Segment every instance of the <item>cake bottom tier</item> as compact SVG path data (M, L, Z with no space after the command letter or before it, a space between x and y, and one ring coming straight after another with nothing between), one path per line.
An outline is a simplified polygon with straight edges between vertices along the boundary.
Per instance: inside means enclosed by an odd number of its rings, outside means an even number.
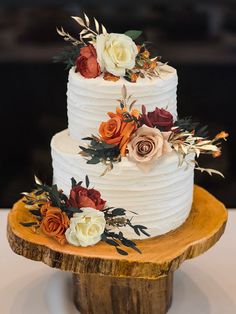
M130 162L124 157L121 162L114 165L114 169L103 176L100 175L104 172L104 165L100 164L94 165L87 164L85 159L79 155L79 143L69 137L68 130L64 130L53 137L51 143L53 171L53 180L67 195L71 187L71 178L73 177L78 181L83 180L86 175L88 175L92 186L101 192L102 198L106 200L108 206L121 207L138 214L128 213L129 217L132 218L132 223L146 226L151 237L157 236L166 233L179 227L186 219L190 212L192 203L193 193L194 166L186 162L179 166L179 159L177 154L173 151L160 158L155 166L150 172L146 173L142 172L134 163ZM139 236L134 233L132 229L124 227L120 230L131 239L136 239L147 238L144 236ZM188 156L188 160L193 159L193 156Z

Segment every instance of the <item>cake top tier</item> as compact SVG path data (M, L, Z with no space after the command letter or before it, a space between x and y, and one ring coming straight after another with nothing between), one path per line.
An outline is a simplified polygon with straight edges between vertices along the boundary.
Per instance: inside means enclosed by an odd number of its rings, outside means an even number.
M108 33L105 27L94 18L91 22L85 13L84 18L72 16L72 17L82 28L79 34L79 38L73 37L62 28L57 30L58 34L64 38L64 40L72 44L72 45L55 58L55 61L61 61L67 64L67 69L75 65L75 72L79 72L82 76L88 79L96 78L100 76L105 80L116 82L123 78L128 81L135 83L140 80L147 78L152 79L160 76L162 68L164 64L160 62L160 56L152 56L146 44L138 39L143 31L133 30L129 30L123 34L117 33ZM145 83L144 79L141 83Z
M128 82L122 77L116 82L108 81L104 80L102 76L92 79L86 79L79 73L75 73L75 67L72 67L69 72L69 77L67 93L68 117L68 124L70 135L73 139L81 140L81 139L89 134L96 134L100 123L106 118L107 112L114 111L118 104L117 100L121 98L121 90L124 82L129 95L133 95L132 100L136 100L136 105L138 109L141 109L141 105L145 104L148 111L153 111L157 107L166 108L173 116L175 120L177 116L176 94L177 84L177 74L175 69L167 65L164 65L161 70L161 77L156 77L151 80L147 78L141 79L134 83Z

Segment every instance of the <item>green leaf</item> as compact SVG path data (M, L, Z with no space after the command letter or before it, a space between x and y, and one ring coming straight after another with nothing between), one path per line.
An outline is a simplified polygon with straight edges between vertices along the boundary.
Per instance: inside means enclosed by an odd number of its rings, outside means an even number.
M93 150L95 149L86 148L82 146L79 146L80 149L86 153L90 155L93 155L95 151Z
M36 222L20 222L21 225L25 227L29 227L34 226L39 224Z
M39 196L45 192L41 189L40 189L38 190L34 193L36 196Z
M138 30L129 30L124 33L124 34L128 36L133 40L137 39L142 33L142 31Z
M117 147L115 145L111 144L107 144L106 142L102 142L103 147L107 149Z
M125 215L126 210L122 208L116 208L111 212L112 216L121 216Z
M86 184L86 188L88 188L90 184L89 180L88 175L86 175L85 180Z
M140 236L140 233L138 228L133 227L134 230L137 235Z
M80 47L78 46L71 46L67 47L56 55L57 56L53 57L53 61L54 63L58 63L60 62L65 64L66 66L66 70L70 69L71 67L75 65L77 57L79 56L80 52Z
M68 206L67 211L74 213L82 213L83 211L81 209L73 207L69 207Z
M91 141L95 139L91 137L85 137L83 138L82 139L82 140L89 141Z
M129 253L117 247L116 248L117 252L122 255L127 256L128 254Z
M41 217L41 213L39 209L33 209L28 211L35 216L37 216Z
M71 184L72 188L76 186L77 184L77 183L74 177L72 177L71 180Z
M114 246L120 246L118 245L120 244L115 241L111 239L106 238L108 239L105 240L107 244Z
M98 157L93 157L92 159L87 161L87 164L98 164L100 162L100 158Z
M46 192L48 192L50 200L51 200L53 206L58 207L60 208L61 206L61 201L59 195L58 188L57 190L57 185L54 185L51 187L45 184L42 187L42 189Z

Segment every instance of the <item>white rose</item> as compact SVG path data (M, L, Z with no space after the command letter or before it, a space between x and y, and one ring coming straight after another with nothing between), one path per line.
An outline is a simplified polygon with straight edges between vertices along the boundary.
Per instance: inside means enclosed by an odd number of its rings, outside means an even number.
M99 242L104 231L106 222L104 217L104 213L98 210L91 208L80 208L84 211L81 213L75 213L70 220L70 227L66 231L65 235L68 242L75 246L81 246L85 247L87 246L94 245Z
M97 58L100 65L102 71L106 71L111 73L117 76L124 76L126 69L132 69L135 65L135 59L138 52L137 46L131 38L124 34L109 33L111 34L101 34L96 37L96 44Z

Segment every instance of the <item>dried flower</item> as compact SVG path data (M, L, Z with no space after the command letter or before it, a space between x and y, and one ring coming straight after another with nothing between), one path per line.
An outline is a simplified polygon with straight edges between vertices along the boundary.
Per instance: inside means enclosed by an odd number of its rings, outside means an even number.
M217 158L221 156L221 150L219 150L212 153L213 158Z
M131 73L130 77L130 81L133 83L137 83L136 82L139 76L137 73Z
M146 49L145 48L144 52L141 53L141 54L145 59L149 59L150 55L150 52Z
M103 78L105 79L103 80L111 81L115 82L119 80L121 78L118 76L116 76L108 72L105 72Z
M152 60L150 64L150 68L153 69L153 70L157 68L158 64L156 60Z
M225 139L230 135L226 132L224 131L222 131L216 135L215 138L216 139Z

